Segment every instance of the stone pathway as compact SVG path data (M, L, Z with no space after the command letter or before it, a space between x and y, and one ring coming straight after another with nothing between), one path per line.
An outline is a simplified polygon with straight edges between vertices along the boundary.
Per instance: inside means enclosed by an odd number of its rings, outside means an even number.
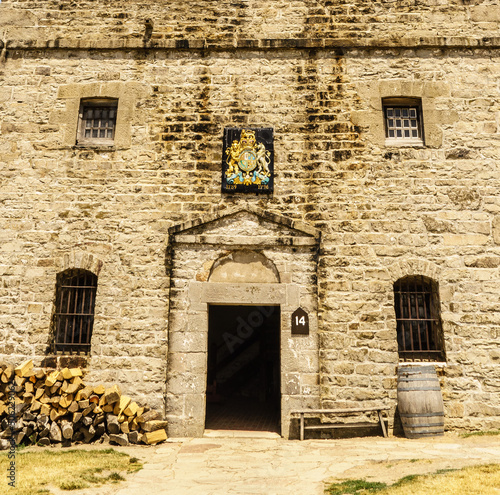
M426 440L411 440L396 438L367 437L354 439L290 441L275 437L259 438L237 435L172 441L153 447L137 447L122 450L145 460L144 469L129 477L127 481L109 490L114 495L283 495L323 495L325 480L335 478L359 478L392 482L408 474L420 474L446 468L458 468L468 465L500 462L500 437L493 436L461 438L452 433L444 436Z

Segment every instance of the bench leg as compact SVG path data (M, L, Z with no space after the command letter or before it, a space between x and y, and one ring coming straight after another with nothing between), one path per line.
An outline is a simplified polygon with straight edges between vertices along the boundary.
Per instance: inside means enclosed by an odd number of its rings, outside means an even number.
M382 413L383 412L379 410L378 413L380 423L382 428L383 435L386 439L388 436L385 425L384 420Z
M300 439L301 441L304 440L304 415L302 412L300 415Z

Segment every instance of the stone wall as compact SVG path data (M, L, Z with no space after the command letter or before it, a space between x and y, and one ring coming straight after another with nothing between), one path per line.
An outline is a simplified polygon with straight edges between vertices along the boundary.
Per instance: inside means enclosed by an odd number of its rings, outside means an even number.
M186 15L184 4L169 3L168 15L161 3L128 3L125 12L119 3L79 2L77 11L64 2L15 2L0 3L3 62L0 66L0 278L0 355L13 364L31 356L40 365L50 344L56 274L68 266L100 266L89 381L121 384L124 392L146 400L154 408L163 407L166 390L170 290L168 228L205 214L257 207L307 224L323 233L318 261L318 299L319 370L322 404L354 404L359 401L396 403L395 369L398 361L392 283L405 274L425 274L439 283L447 363L441 367L448 428L491 428L500 426L499 275L500 258L499 137L500 101L498 94L500 67L494 37L498 35L497 24L483 22L485 5L432 5L428 2L342 4L294 2L276 8L260 2L247 2L231 17L223 16L223 4ZM275 191L271 197L220 194L222 128L232 126L273 126L275 137ZM74 147L79 98L118 95L124 118L114 149ZM425 147L385 147L380 98L393 95L422 97ZM145 41L145 17L154 19L150 39ZM186 38L203 41L177 45L172 40ZM489 6L489 19L494 21L498 6ZM403 29L414 37L396 38ZM418 36L429 37L412 47Z
M174 0L166 8L163 3L150 0L138 2L115 1L111 6L106 0L48 0L43 2L19 0L3 0L2 5L6 25L10 26L9 39L22 40L23 44L43 46L47 39L57 47L91 42L97 49L101 40L113 44L124 40L133 45L153 47L172 41L183 41L175 48L184 48L191 42L203 48L203 41L215 47L222 42L230 46L238 42L252 46L255 40L309 40L313 46L328 40L337 40L344 46L350 43L370 46L424 43L436 44L436 40L444 41L450 38L468 39L473 45L485 37L498 38L498 22L500 18L500 6L494 0L437 2L433 0L406 0L375 2L368 0L352 2L320 0L299 0L268 3L261 0L242 0L228 4L213 2L188 3Z

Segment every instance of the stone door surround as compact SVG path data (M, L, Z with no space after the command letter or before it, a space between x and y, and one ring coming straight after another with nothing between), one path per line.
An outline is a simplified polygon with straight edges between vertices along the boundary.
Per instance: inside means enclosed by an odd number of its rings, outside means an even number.
M319 232L307 226L299 229L296 222L256 208L232 211L173 228L170 232L171 266L171 289L169 320L169 343L167 377L166 414L169 424L169 437L201 437L205 427L208 343L208 305L231 305L266 306L275 305L280 307L281 419L282 436L289 437L290 409L319 406L317 307L317 289L315 284L316 252L319 242ZM310 319L310 335L291 335L291 315L299 307L306 309ZM255 280L255 269L261 274L261 281Z

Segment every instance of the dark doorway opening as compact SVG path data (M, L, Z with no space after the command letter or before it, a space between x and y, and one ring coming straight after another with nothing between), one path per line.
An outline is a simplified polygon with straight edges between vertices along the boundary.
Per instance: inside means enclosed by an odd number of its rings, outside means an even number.
M212 429L269 431L280 432L280 306L233 306L209 305L209 312L207 390L207 411L205 428Z

